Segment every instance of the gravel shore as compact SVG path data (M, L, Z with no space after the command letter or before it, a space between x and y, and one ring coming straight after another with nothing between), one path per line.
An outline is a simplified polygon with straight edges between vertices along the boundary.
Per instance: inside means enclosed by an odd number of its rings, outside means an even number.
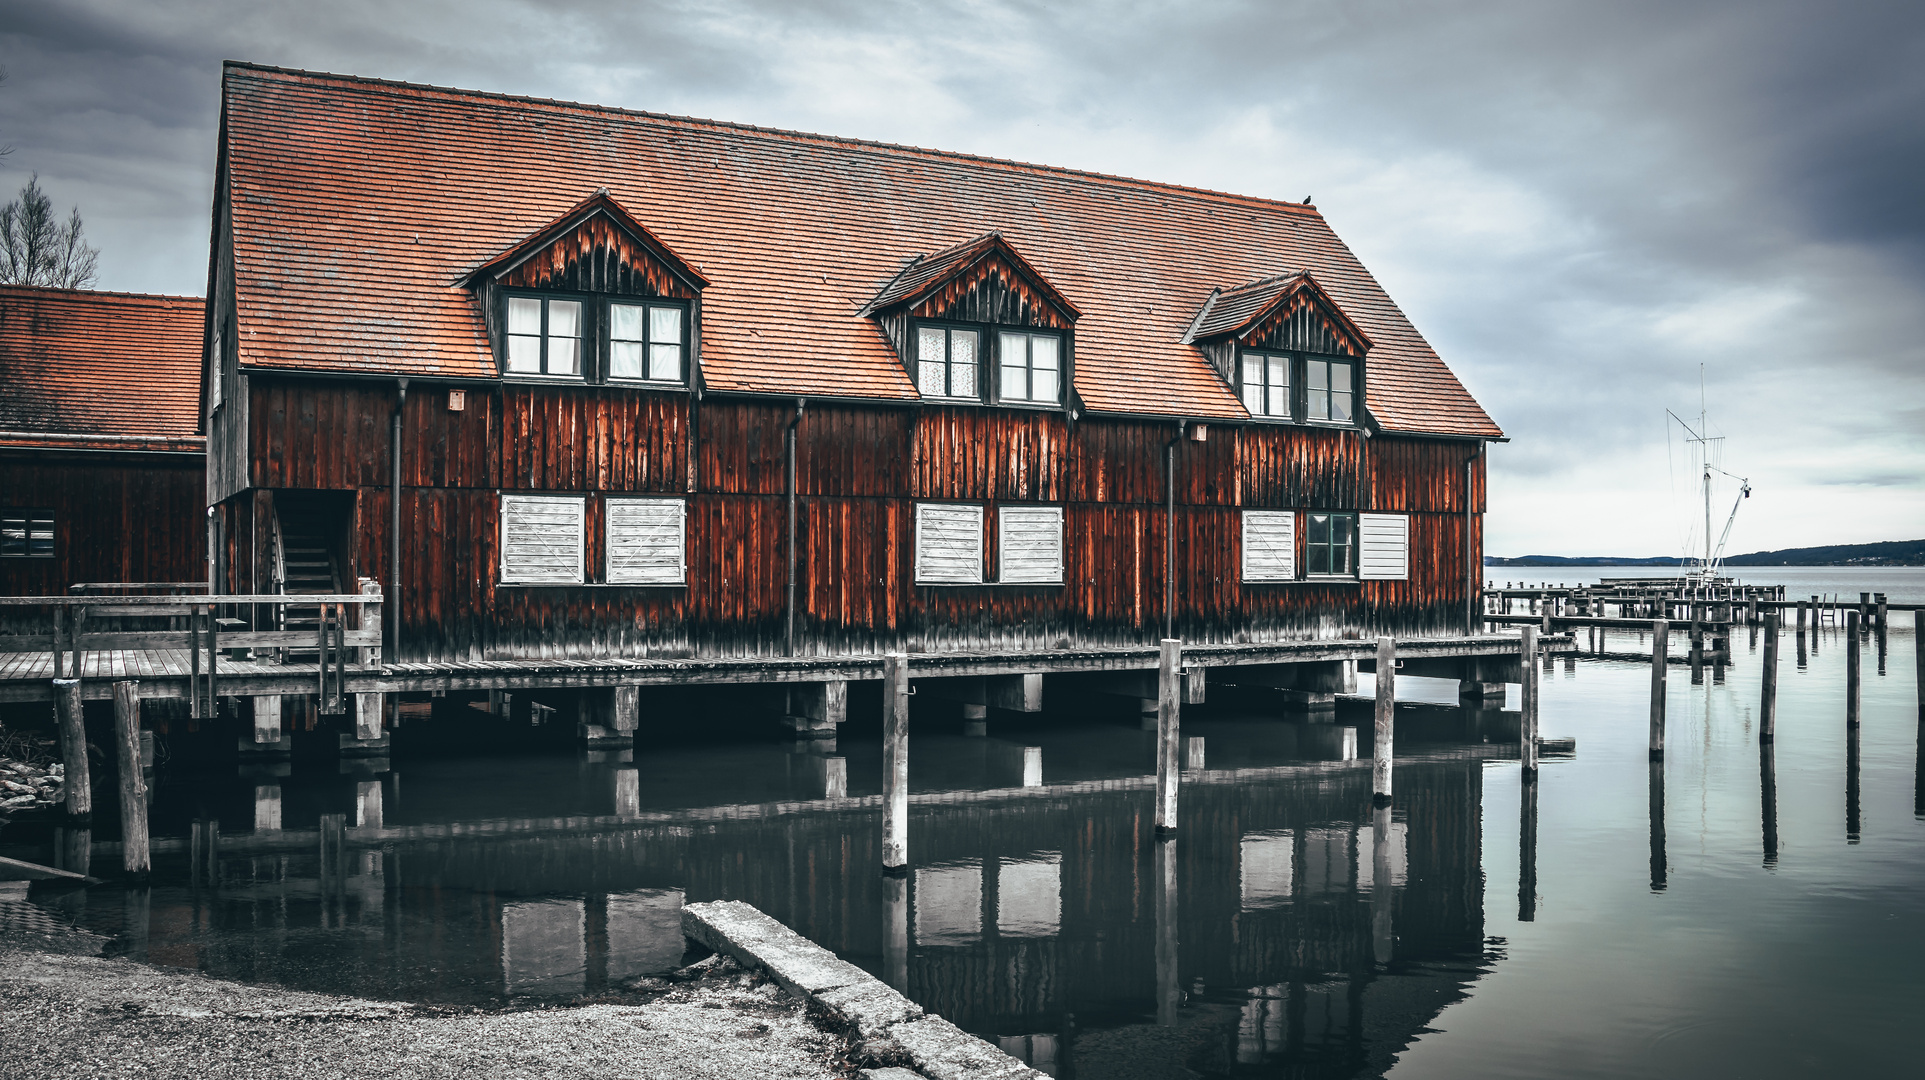
M326 1078L342 1077L633 1078L735 1078L817 1080L851 1076L845 1040L815 1028L800 1004L771 982L717 958L689 981L664 983L642 1004L595 1004L524 1011L486 1012L357 999L221 981L190 972L50 950L33 941L0 934L0 1076L22 1080L41 1077Z

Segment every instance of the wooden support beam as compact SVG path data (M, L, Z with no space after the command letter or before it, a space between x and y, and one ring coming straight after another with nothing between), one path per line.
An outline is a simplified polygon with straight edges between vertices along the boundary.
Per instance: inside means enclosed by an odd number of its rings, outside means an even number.
M1373 742L1373 802L1379 806L1388 806L1392 799L1396 662L1396 647L1394 637L1381 636L1377 639L1375 705L1375 726ZM1532 628L1526 627L1525 631L1528 635Z
M141 763L140 732L140 711L137 681L123 680L115 684L115 727L119 788L119 804L122 838L123 869L130 877L143 877L151 871L146 785Z
M56 709L64 768L63 788L65 813L72 818L89 818L92 809L90 773L79 679L55 679L54 686Z
M1847 612L1846 671L1846 722L1848 727L1856 727L1860 724L1862 664L1860 639L1861 613L1856 608Z
M1668 660L1668 623L1659 619L1653 632L1651 689L1649 712L1649 734L1648 745L1650 758L1660 758L1664 753L1666 718L1666 687Z
M1173 830L1177 827L1178 791L1180 777L1179 754L1181 690L1180 681L1182 645L1180 639L1164 638L1161 643L1158 684L1155 826L1158 830Z
M1521 685L1520 704L1520 762L1523 772L1529 777L1537 773L1539 752L1537 724L1541 692L1541 668L1534 662L1538 649L1537 635L1532 627L1524 627L1520 650L1523 681Z
M1204 737L1198 736L1192 736L1184 739L1184 769L1189 770L1202 770L1206 768L1206 741Z
M252 742L259 746L279 746L283 737L282 697L278 695L264 695L252 698Z
M1778 616L1774 611L1764 615L1764 649L1762 662L1759 737L1761 742L1769 743L1775 739L1775 726L1778 656Z
M883 784L884 788L883 867L885 871L905 872L908 864L908 720L909 696L908 657L901 653L888 653L883 657L883 739L884 745Z

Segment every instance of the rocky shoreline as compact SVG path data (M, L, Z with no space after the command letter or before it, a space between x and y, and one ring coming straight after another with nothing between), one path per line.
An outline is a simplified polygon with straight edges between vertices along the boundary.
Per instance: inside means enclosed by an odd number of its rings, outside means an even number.
M57 763L44 765L0 756L0 822L18 813L53 810L64 796L64 765Z

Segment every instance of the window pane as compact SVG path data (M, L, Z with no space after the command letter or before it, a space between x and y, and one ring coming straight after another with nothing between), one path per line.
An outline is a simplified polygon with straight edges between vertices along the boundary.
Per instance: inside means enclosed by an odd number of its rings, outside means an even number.
M942 362L947 359L945 347L946 336L942 328L922 327L918 330L917 356L922 363Z
M1058 370L1059 341L1052 337L1036 336L1031 339L1031 366L1038 370Z
M1026 367L1005 365L1000 370L1002 398L1010 400L1029 400L1028 373Z
M1268 388L1268 398L1266 411L1269 416L1286 417L1291 413L1288 397L1288 386L1277 386L1273 385Z
M1261 386L1263 381L1263 357L1246 355L1242 359L1242 382L1245 387Z
M1059 371L1039 369L1032 374L1032 400L1054 402L1060 402Z
M1352 395L1348 393L1336 392L1331 393L1330 412L1330 418L1336 420L1349 421L1353 419L1352 410Z
M1006 366L1026 367L1028 363L1028 335L1012 332L1003 332L998 335L999 341L1000 363Z
M1321 361L1310 361L1306 364L1307 380L1307 386L1313 391L1328 388L1328 365Z
M1313 543L1307 547L1307 574L1328 574L1332 572L1330 568L1330 549L1325 545Z
M1312 545L1323 545L1328 543L1330 538L1330 515L1324 514L1313 514L1309 516L1307 538L1308 543Z
M579 337L581 303L576 301L549 301L549 321L548 332L551 337L562 337L566 338Z
M978 335L975 331L953 330L949 332L950 338L950 394L957 396L978 396L976 366Z
M1331 519L1331 543L1338 545L1348 545L1351 541L1351 534L1352 518L1347 515L1333 515Z
M541 303L540 299L512 297L508 301L508 332L512 334L540 334Z
M1254 415L1261 415L1265 413L1264 400L1265 390L1259 381L1246 381L1243 387L1242 398L1246 408Z
M540 360L541 339L537 336L516 335L508 337L508 371L538 373L541 369Z
M1312 387L1308 392L1307 410L1309 418L1316 419L1329 419L1329 392L1325 389L1316 388L1313 383Z
M637 342L642 339L642 308L636 305L618 304L610 304L610 338L614 341L626 341Z
M1351 382L1351 367L1348 363L1338 362L1332 362L1328 364L1329 379L1328 385L1333 392L1348 392L1352 389Z
M678 344L651 344L649 348L649 363L648 378L653 380L670 381L680 381L682 377L681 370L681 359L682 347Z
M548 344L547 373L559 375L573 375L578 373L579 339L551 337Z
M649 311L649 338L652 343L680 343L682 339L682 312L680 308L650 306Z
M639 342L629 341L616 341L611 343L610 364L610 376L614 378L643 378L642 357L642 346Z
M946 393L945 378L946 366L943 362L926 360L919 363L918 384L918 391L925 396L941 396Z
M1287 392L1289 384L1289 371L1290 359L1286 357L1267 357L1266 361L1268 374L1267 381L1272 387L1282 388Z

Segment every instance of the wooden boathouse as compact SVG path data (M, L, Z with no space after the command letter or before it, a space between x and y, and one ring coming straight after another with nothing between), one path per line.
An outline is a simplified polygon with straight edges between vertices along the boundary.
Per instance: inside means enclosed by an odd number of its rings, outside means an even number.
M0 285L0 596L60 596L81 583L206 582L204 447L198 399L205 313L201 299ZM47 618L47 612L0 608L0 628Z
M361 701L353 743L381 743L381 695L513 690L579 697L585 734L633 731L639 686L739 682L789 683L787 712L812 734L834 734L852 681L882 677L884 653L907 653L914 677L966 708L1039 709L1045 676L1154 703L1159 639L1182 638L1187 700L1202 700L1202 672L1324 706L1379 636L1397 637L1407 662L1487 697L1518 677L1518 638L1484 636L1480 598L1485 445L1504 436L1313 206L952 153L624 110L230 63L225 70L201 390L212 593L186 646L198 660L153 668L139 694L190 698L203 716L222 698L256 698L255 739L276 742L280 696ZM289 649L293 596L320 607L318 648ZM119 677L80 640L54 638L84 681ZM44 673L21 671L0 699L45 696Z

